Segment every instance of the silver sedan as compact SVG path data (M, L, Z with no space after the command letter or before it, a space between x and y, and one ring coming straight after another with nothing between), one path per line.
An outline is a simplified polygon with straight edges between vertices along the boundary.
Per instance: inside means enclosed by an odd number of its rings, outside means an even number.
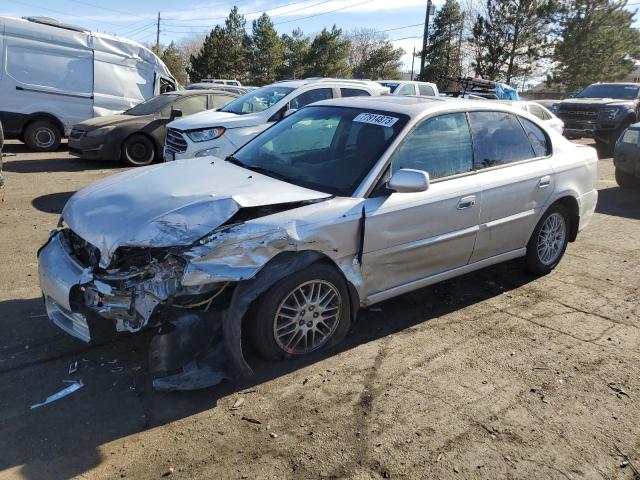
M39 253L40 281L50 319L73 336L90 342L95 323L110 320L118 331L137 332L147 327L159 327L151 345L150 363L157 375L154 385L159 389L199 388L252 372L242 353L250 343L266 360L302 356L336 343L345 336L359 308L493 264L521 257L530 271L545 275L557 266L567 246L588 223L596 207L596 152L590 147L573 145L530 113L502 104L454 99L397 97L356 98L319 101L278 122L226 159L208 157L171 162L122 173L97 182L76 193L65 206L59 227Z

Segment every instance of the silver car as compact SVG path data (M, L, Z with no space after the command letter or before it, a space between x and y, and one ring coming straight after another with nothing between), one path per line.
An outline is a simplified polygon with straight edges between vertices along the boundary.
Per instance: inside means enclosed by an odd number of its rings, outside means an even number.
M89 342L93 325L110 320L118 331L137 332L149 326L159 327L151 345L150 365L157 374L154 384L157 389L199 388L252 371L243 356L243 340L248 340L262 357L269 359L302 356L336 343L347 333L358 309L487 266L522 256L529 270L544 275L557 266L566 248L592 216L596 206L596 150L571 143L531 114L507 105L456 99L389 97L335 99L316 103L283 119L227 158L205 157L155 165L111 176L78 191L65 206L59 226L39 253L40 281L50 319L70 334Z

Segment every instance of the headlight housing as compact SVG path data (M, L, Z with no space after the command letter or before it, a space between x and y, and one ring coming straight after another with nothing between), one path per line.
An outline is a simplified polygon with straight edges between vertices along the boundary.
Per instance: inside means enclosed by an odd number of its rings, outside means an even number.
M87 137L96 137L105 135L109 133L115 129L116 128L115 124L110 126L106 126L98 128L93 130L89 130L86 134Z
M220 137L224 132L226 128L220 127L215 127L211 128L206 128L194 130L187 131L186 134L193 142L200 142L209 141Z
M601 120L615 120L618 115L622 110L621 108L616 107L613 107L609 108L605 108L600 111L599 118Z

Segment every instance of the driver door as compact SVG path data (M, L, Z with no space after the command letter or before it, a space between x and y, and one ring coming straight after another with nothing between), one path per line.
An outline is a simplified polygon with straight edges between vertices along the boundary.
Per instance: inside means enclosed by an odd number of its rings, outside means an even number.
M363 261L367 296L375 295L396 287L400 287L466 265L471 257L479 226L480 190L473 168L473 155L471 137L465 113L461 112L440 115L426 119L411 131L391 157L390 174L402 168L425 170L430 175L431 183L427 191L411 193L392 193L370 198L365 201L366 222Z

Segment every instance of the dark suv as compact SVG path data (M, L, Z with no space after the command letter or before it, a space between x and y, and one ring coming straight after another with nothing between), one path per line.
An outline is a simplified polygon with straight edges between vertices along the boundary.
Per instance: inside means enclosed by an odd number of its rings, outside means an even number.
M572 98L564 100L556 105L555 110L556 115L565 122L564 135L568 138L592 137L601 146L612 149L621 133L631 124L638 121L640 83L597 83L588 86Z

